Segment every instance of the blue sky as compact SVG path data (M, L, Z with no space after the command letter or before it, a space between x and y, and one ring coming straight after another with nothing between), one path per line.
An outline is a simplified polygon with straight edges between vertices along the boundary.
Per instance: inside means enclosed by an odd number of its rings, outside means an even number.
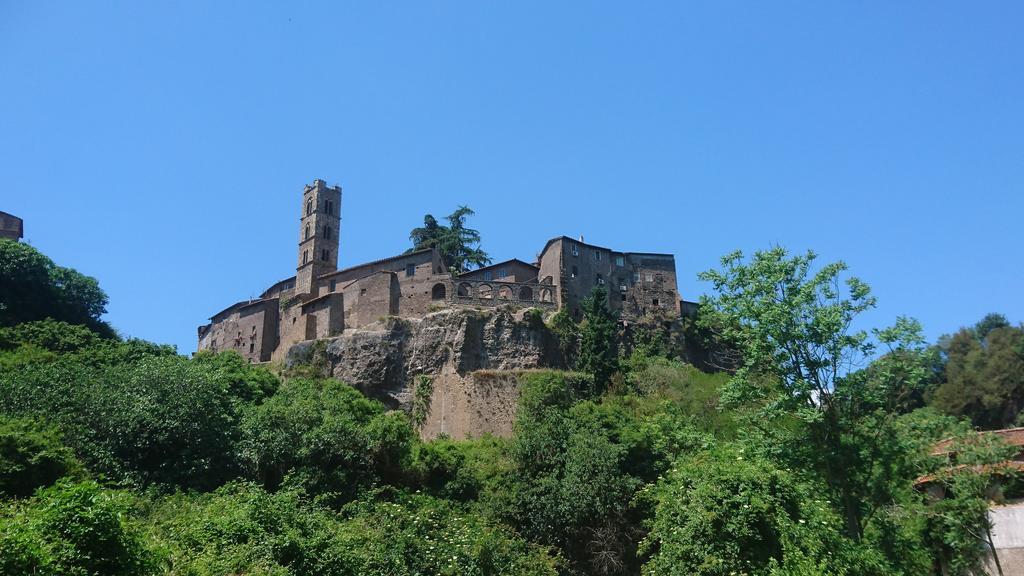
M108 319L124 334L195 349L195 330L209 315L294 273L301 186L317 177L343 185L342 266L399 253L425 212L441 216L466 203L492 257L531 259L549 237L565 234L617 249L676 253L682 296L693 300L708 287L695 278L725 253L780 244L794 250L814 249L827 261L841 259L874 288L880 304L866 323L884 326L901 313L919 318L932 339L995 310L1024 321L1024 232L1024 75L1023 2L647 2L639 3L417 2L399 3L1 2L0 17L0 209L25 218L27 240L58 262L97 277L111 298Z

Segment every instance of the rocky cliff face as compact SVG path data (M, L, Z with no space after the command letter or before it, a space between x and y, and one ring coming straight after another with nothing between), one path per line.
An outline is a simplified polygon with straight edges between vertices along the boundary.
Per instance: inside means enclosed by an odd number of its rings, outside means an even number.
M517 371L535 368L560 368L563 364L556 339L537 316L521 311L515 314L506 310L446 309L419 319L388 318L362 329L347 331L340 336L324 341L299 343L288 352L286 365L310 364L322 367L324 372L355 387L394 408L411 409L415 384L420 375L429 376L431 384L430 409L422 430L424 437L433 437L443 433L457 438L486 433L505 434L510 431L518 390Z

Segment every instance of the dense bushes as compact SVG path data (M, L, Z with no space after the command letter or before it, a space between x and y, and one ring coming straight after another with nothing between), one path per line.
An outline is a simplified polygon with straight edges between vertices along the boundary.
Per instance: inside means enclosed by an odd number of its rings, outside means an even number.
M214 371L207 371L199 364L177 356L147 356L136 362L95 367L71 360L28 366L0 377L0 410L9 414L49 419L61 428L68 444L72 446L90 469L126 485L170 484L186 487L206 488L215 486L233 475L236 468L232 453L239 430L240 415L227 386Z
M128 495L103 489L93 481L78 483L63 482L40 491L31 500L10 502L0 510L0 574L13 575L39 574L49 576L139 576L158 573L158 555L147 547L138 526L125 519L132 499Z
M0 416L0 498L24 498L30 496L37 488L50 485L65 476L77 473L81 470L81 466L70 449L61 442L59 432L56 428L46 426L36 419L18 419Z
M413 432L409 421L400 413L387 413L379 402L367 398L353 388L335 381L292 380L285 384L267 402L248 411L242 423L243 437L238 450L243 464L268 489L276 489L288 474L291 481L306 488L311 494L331 494L341 501L350 500L362 491L382 483L398 482L408 458Z

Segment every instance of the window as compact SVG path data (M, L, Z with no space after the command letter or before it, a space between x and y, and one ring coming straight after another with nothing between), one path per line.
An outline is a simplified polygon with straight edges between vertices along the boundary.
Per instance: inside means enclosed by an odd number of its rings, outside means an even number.
M333 202L329 200L328 200L326 201L325 202L325 212L328 214L333 214Z
M660 306L659 299L653 299L652 303L654 307L658 307Z
M492 280L492 271L488 270L489 271L484 271L483 276L483 280L488 281Z
M323 235L325 239L330 239L330 227L326 225L324 225L323 230Z
M571 277L572 278L576 278L578 275L578 269L576 265L572 266Z
M633 275L633 282L635 283L639 283L640 281L640 273L638 272L634 272Z
M579 254L579 250L577 245L575 244L571 244L571 252L572 256L578 256Z
M405 273L406 277L411 277L415 275L415 264L408 264L405 269Z
M336 280L332 279L330 282L330 289L329 287L330 292L335 292L336 288L336 284L337 284Z
M309 263L308 262L308 250L304 250L303 253L303 264Z
M649 283L653 282L653 275L649 273L646 273L645 276L645 282Z
M622 293L621 296L621 301L624 302L627 300L627 297L625 293Z
M595 256L595 260L600 261L601 259L601 252L595 250L594 252Z
M252 353L254 352L254 343L250 343L249 348L249 352Z
M308 215L312 214L313 208L313 204L311 199L307 201L306 210L306 214Z
M307 224L305 227L305 232L304 239L309 239L310 235L310 226Z
M326 262L329 261L329 250L327 249L323 249L322 252L322 261Z
M497 277L499 278L503 278L507 276L507 270L503 268L497 270Z
M624 265L624 257L620 255L621 256L616 256L615 261L616 266L621 267L625 266Z

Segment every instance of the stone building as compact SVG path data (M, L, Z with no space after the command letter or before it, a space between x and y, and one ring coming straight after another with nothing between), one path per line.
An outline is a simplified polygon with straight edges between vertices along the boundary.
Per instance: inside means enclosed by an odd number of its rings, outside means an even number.
M669 318L680 315L681 305L676 285L674 257L668 254L622 252L583 243L563 236L548 241L534 263L513 259L453 276L438 249L418 250L338 270L342 190L319 179L304 187L301 203L296 274L267 288L257 299L238 302L213 315L208 324L198 327L198 350L236 350L252 362L281 360L295 343L338 336L345 331L368 326L389 317L421 318L434 311L455 307L533 307L548 311L565 309L580 318L579 304L596 285L608 288L610 305L625 323L655 311Z
M8 213L0 211L0 239L9 239L17 241L24 237L23 223L22 219Z

